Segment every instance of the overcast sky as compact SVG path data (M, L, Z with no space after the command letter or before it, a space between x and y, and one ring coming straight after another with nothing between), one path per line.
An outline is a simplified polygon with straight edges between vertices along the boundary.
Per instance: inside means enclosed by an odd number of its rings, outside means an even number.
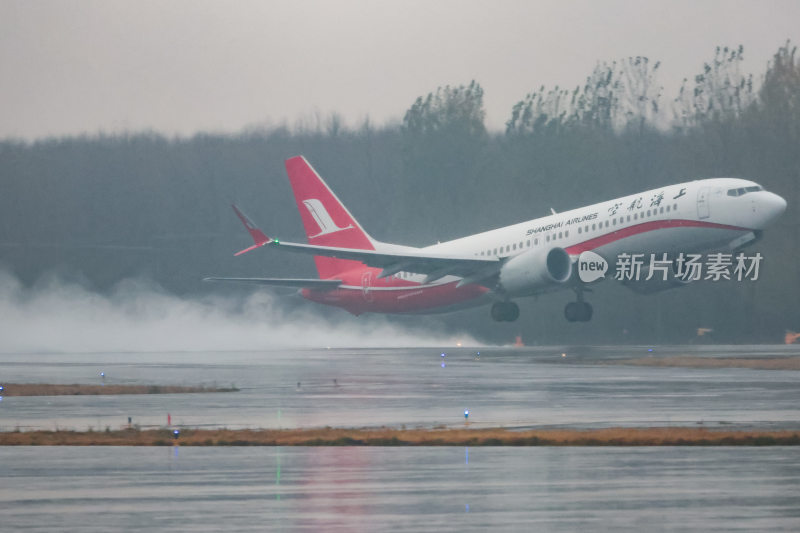
M540 85L573 87L582 82L598 61L641 55L662 61L660 80L667 98L673 98L683 78L693 76L713 57L715 45L745 45L745 70L760 76L772 54L789 38L800 43L800 0L566 1L377 0L281 1L68 1L0 0L0 136L32 139L45 136L147 129L186 136L198 131L237 131L245 127L296 122L337 111L352 125L368 117L376 124L399 119L416 98L446 84L465 84L474 78L484 87L488 126L499 130L510 115L511 106Z

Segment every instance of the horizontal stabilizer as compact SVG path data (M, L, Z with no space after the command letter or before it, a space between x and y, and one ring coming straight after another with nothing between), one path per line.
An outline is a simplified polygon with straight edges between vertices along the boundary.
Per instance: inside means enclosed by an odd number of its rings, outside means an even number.
M239 278L217 277L207 277L202 281L216 281L235 282L257 284L269 286L316 289L321 290L330 289L334 289L341 285L342 280L298 279L300 278Z

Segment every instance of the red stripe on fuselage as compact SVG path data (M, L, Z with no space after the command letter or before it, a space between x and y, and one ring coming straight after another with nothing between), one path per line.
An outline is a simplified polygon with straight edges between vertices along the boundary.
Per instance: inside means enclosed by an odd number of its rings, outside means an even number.
M565 248L566 252L572 255L580 254L582 251L592 250L628 237L662 229L694 227L702 228L723 229L735 231L751 231L746 228L709 222L691 220L672 219L668 220L659 220L646 222L631 226L621 228L611 232Z

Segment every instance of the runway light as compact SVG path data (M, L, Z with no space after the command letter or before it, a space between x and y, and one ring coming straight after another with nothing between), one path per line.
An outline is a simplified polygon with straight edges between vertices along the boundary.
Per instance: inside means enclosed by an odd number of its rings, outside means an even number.
M441 353L441 357L446 357L446 353Z
M0 392L1 394L4 390L4 388L1 384L0 386Z
M562 353L561 355L563 359L564 358L566 357L566 353Z
M468 419L469 415L469 409L465 409L464 411L464 415L465 419Z
M180 431L177 429L176 428L173 432L173 437L174 439L178 439L180 434Z
M647 352L651 352L654 350L651 348L647 350L649 351Z
M446 366L445 362L442 362L441 365L442 368L445 368Z

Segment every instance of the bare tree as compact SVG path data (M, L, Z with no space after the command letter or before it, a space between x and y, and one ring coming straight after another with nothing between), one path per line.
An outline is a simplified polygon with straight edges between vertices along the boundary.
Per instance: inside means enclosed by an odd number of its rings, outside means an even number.
M755 100L752 75L742 74L741 65L743 58L743 48L741 44L738 48L716 47L714 58L711 63L704 63L703 72L694 77L694 86L690 87L688 80L684 80L678 95L673 102L673 115L676 126L682 129L691 127L705 120L719 120L724 118L737 117Z
M660 62L651 65L647 57L637 56L609 63L599 62L584 84L570 91L557 87L548 91L544 86L529 94L512 108L512 116L506 124L506 134L520 134L554 130L575 126L582 126L620 131L632 125L641 129L647 124L656 124L660 110L659 103L662 87L657 84L657 75Z

